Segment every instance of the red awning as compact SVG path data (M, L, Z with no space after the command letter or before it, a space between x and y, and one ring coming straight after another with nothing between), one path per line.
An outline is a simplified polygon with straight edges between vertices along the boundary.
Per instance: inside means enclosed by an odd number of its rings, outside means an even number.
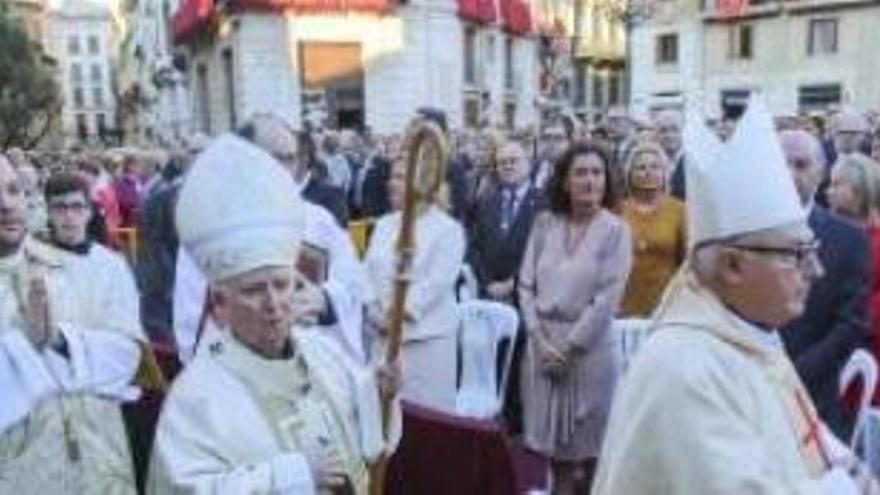
M383 12L389 10L396 5L395 0L233 0L232 5L235 10L252 10L280 12L290 10L302 12L337 12L346 11Z
M175 40L180 41L194 33L209 20L214 7L214 0L182 0L179 6L172 18L172 32Z
M488 24L493 22L497 19L495 0L457 0L458 10L458 16L465 20L481 24Z
M508 32L512 34L521 36L529 34L532 30L532 25L531 12L526 0L499 0L503 27Z

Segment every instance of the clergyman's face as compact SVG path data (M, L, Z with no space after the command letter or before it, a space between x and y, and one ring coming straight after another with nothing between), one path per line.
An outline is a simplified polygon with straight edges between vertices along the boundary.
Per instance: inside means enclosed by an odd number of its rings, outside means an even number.
M11 164L4 156L0 154L0 252L6 253L18 249L26 234L27 203L24 189L22 186L20 177Z
M224 321L237 339L251 349L267 357L274 357L280 354L287 342L294 320L293 296L296 284L296 273L292 266L287 267L267 267L256 269L228 280L219 286L215 300L216 310L220 320Z
M758 240L744 241L735 250L740 251L740 261L737 265L738 311L744 318L774 328L780 327L802 314L812 283L824 273L817 255L817 243L811 230L805 225Z

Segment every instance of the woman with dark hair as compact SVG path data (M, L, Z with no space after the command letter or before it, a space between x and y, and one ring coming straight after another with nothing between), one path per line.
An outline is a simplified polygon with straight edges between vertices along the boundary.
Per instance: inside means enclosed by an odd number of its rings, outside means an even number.
M560 156L547 188L549 211L538 216L531 232L519 275L519 300L528 343L521 371L521 385L524 415L524 438L526 445L549 459L553 478L553 494L565 495L574 494L576 474L583 467L589 485L600 448L619 368L615 341L610 327L623 293L631 264L632 249L629 227L612 212L617 198L611 180L610 161L602 148L590 143L576 143Z

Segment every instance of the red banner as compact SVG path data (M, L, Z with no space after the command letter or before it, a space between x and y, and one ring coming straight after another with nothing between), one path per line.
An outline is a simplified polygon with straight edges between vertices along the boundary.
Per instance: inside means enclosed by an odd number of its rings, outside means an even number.
M521 36L529 34L532 30L532 23L531 12L528 4L523 0L500 0L500 7L504 30L512 34Z
M495 0L457 0L458 13L459 17L465 20L480 24L489 24L495 21L497 17Z
M283 11L291 10L301 12L337 12L350 11L383 12L392 9L397 3L393 0L233 0L233 9L240 10Z
M196 32L209 21L214 8L214 0L182 0L177 10L173 15L171 23L173 36L176 41L180 41Z
M716 7L721 16L729 18L742 16L747 11L749 4L749 0L716 0Z

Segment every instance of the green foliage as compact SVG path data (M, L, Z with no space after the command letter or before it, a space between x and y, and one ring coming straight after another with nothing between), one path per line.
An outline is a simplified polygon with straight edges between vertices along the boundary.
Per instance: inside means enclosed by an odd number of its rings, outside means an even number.
M59 114L61 101L58 88L51 65L33 42L29 39L20 22L8 16L0 8L0 149L16 146L30 148L44 136L52 127Z

